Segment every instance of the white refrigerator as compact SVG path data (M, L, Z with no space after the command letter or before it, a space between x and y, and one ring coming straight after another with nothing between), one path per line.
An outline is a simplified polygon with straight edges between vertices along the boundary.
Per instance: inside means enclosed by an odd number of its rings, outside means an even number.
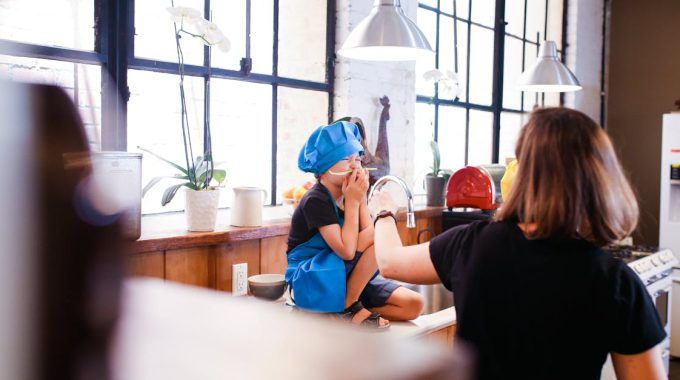
M661 165L659 235L659 247L670 249L680 261L680 113L663 114L661 158ZM680 357L680 266L676 266L673 270L673 284L671 304L671 356Z

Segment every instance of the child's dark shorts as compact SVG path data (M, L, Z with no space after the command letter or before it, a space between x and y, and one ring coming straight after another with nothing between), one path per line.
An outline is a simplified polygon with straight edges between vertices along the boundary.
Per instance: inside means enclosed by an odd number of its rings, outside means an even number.
M371 308L384 306L391 295L400 285L399 285L393 281L388 280L379 275L369 281L360 295L359 299L365 308ZM362 255L362 252L357 252L352 260L343 261L345 264L346 276L350 275Z

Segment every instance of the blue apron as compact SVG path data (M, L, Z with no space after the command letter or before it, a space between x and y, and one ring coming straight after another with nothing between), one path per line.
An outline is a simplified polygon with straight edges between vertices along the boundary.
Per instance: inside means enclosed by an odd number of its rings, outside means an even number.
M342 312L344 309L346 293L346 280L345 263L330 247L318 231L310 240L297 246L287 254L288 265L285 274L285 279L294 293L294 301L297 306L303 309L316 312ZM341 229L345 220L339 216L336 203L331 195L330 197Z

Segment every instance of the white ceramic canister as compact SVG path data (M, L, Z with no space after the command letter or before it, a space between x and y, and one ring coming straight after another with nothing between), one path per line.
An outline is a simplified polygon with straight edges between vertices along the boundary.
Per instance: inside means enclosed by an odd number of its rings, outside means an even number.
M263 189L255 187L233 187L234 194L230 217L231 221L230 224L234 226L247 227L262 226L262 210L263 204L267 196L267 192Z

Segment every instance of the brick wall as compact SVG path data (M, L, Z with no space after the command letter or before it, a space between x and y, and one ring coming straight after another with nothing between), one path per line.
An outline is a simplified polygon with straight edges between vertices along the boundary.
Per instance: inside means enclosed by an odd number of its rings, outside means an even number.
M338 117L350 115L360 117L365 123L369 147L373 152L377 143L379 119L382 108L378 99L385 94L390 98L390 119L387 123L387 131L389 144L391 172L405 179L410 185L413 181L415 168L413 167L415 111L415 62L375 62L351 60L338 56L336 63L334 105L334 115ZM363 0L339 0L337 4L336 51L340 48L352 29L371 11L373 1ZM402 0L402 9L411 20L416 20L417 0Z

